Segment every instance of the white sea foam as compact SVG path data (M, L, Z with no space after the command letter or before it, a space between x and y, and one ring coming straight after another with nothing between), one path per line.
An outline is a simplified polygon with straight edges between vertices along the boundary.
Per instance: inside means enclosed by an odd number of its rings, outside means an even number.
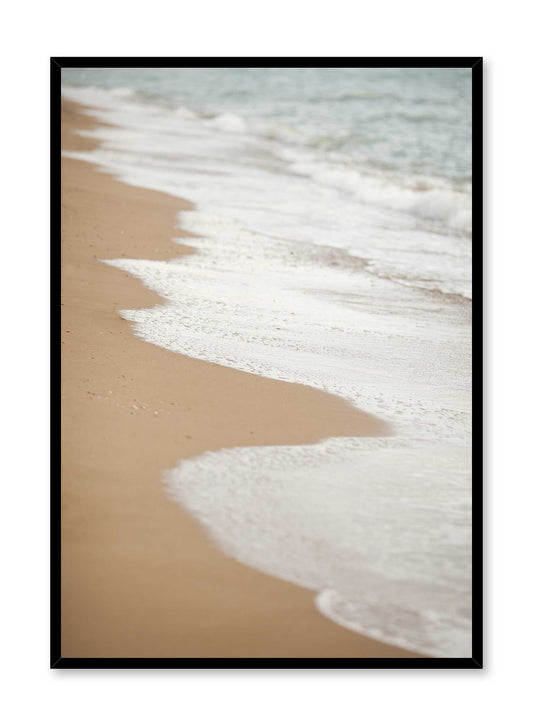
M136 276L165 299L152 309L121 311L141 338L176 352L280 380L306 384L336 395L392 423L396 436L386 439L335 439L304 447L254 447L211 452L181 464L165 476L171 494L198 516L221 548L244 563L315 590L320 611L341 625L429 655L465 657L470 654L470 513L470 358L469 243L466 236L429 228L406 209L429 189L405 191L404 206L391 202L398 190L384 192L386 203L356 197L376 194L371 181L347 197L337 179L319 177L332 161L270 140L259 141L234 119L216 122L163 110L92 89L67 92L76 100L100 106L97 116L115 125L91 132L103 143L100 149L70 155L92 161L127 182L190 198L198 209L181 215L180 224L197 235L189 241L197 253L168 261L114 259L105 261ZM451 299L434 291L455 293Z
M367 411L404 423L405 431L443 436L454 441L461 440L469 423L469 306L446 306L441 299L432 300L386 280L372 279L362 268L344 266L342 254L331 248L309 249L307 245L272 239L244 230L235 222L197 211L182 213L182 224L200 236L190 240L198 252L169 262L119 259L106 262L137 276L165 299L165 304L146 310L121 312L140 336L173 351L277 379L310 385L338 395Z
M233 557L260 570L318 591L317 605L324 614L345 627L426 654L447 657L468 657L470 653L470 611L469 604L470 570L470 500L468 451L462 447L451 447L393 439L332 439L313 446L238 448L211 453L182 463L166 476L170 493L205 525L218 546Z
M227 114L221 114L212 119L206 121L206 125L216 129L232 133L243 133L247 131L247 126L244 120L239 115L226 113Z
M94 134L102 143L102 148L91 157L130 183L160 189L180 196L193 197L197 204L211 211L227 213L228 208L238 209L239 221L246 227L271 235L342 248L352 255L367 260L369 271L419 287L471 297L470 240L471 221L471 190L465 185L458 187L443 179L408 175L400 176L368 169L339 154L326 153L306 145L311 139L301 131L279 123L244 119L236 114L226 113L204 118L188 109L172 109L142 103L134 97L126 99L98 88L65 88L68 98L99 107L98 116L115 127L95 130ZM223 184L206 183L206 172L224 180Z

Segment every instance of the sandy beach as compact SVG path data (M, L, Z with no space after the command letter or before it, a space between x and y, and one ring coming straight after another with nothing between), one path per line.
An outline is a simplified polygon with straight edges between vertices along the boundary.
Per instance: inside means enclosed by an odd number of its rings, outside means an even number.
M166 495L160 473L183 459L223 447L312 443L331 436L383 436L388 430L382 421L355 409L341 399L304 386L279 382L175 354L138 339L118 310L153 306L161 300L133 277L100 261L115 258L168 259L195 251L174 241L191 235L176 228L176 215L191 204L163 194L123 184L85 162L62 158L62 657L309 657L420 657L343 629L319 614L314 605L314 592L257 572L227 557L211 543L202 527ZM76 150L90 149L94 141L71 132L93 124L80 107L64 100L62 112L62 149Z

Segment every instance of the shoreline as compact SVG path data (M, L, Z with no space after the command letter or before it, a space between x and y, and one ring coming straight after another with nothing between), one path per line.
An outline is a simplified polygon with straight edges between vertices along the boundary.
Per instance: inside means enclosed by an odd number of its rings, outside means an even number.
M314 592L256 571L226 556L210 542L202 526L165 494L161 471L205 451L238 446L310 443L334 436L382 435L387 424L330 395L305 386L276 381L176 354L140 340L117 310L150 307L161 300L133 277L100 261L119 257L166 259L194 252L192 247L171 241L194 236L176 227L176 214L193 206L184 200L121 183L88 163L63 157L62 162L62 479L63 657L422 657L344 629L321 615L314 605ZM71 132L94 125L77 104L62 102L62 149L89 150L96 143Z

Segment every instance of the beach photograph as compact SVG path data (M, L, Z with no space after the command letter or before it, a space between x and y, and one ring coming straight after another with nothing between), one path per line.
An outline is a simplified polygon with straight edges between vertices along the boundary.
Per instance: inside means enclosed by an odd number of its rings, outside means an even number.
M52 185L60 240L51 239L57 267L60 352L59 471L52 481L52 665L103 667L117 659L175 663L175 667L297 667L371 667L480 667L480 530L476 526L479 478L472 442L481 436L472 394L481 375L475 351L481 237L475 155L482 120L474 114L482 77L480 58L388 59L156 59L52 58Z

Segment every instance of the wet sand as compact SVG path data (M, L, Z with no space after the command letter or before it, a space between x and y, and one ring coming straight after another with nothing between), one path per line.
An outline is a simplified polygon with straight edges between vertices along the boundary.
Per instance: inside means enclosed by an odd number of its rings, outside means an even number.
M192 206L184 200L120 183L87 163L63 157L62 164L62 608L62 657L339 657L420 657L343 629L319 614L313 603L315 593L241 565L216 549L200 525L166 496L160 473L182 459L221 447L311 443L330 436L383 435L385 424L332 396L304 386L278 382L175 354L139 340L118 313L120 309L149 307L161 301L136 279L99 261L118 257L164 259L195 252L178 239L192 236L176 228L176 213ZM75 103L62 102L62 149L90 149L95 141L74 134L72 130L91 127L92 122Z

